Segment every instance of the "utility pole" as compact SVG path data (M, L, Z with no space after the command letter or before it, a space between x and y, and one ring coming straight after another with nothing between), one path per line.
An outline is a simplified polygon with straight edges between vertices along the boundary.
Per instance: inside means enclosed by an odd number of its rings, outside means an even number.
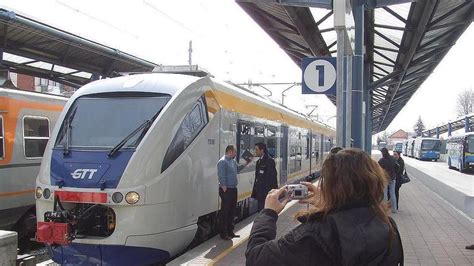
M192 51L193 53L192 44L192 40L189 41L188 57L188 61L190 69L191 71L192 69Z

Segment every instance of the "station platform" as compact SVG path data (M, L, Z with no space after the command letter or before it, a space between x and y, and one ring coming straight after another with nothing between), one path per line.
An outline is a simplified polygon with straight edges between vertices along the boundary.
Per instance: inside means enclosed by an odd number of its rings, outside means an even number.
M474 222L472 218L435 192L425 184L425 179L429 178L438 180L440 170L432 166L437 164L440 168L445 166L440 163L420 162L414 159L404 157L411 181L401 187L399 212L392 215L398 225L404 247L405 257L405 265L474 265L474 251L465 249L466 246L474 244ZM245 265L245 253L249 235L255 214L240 223L236 227L236 231L241 237L228 241L222 240L217 236L204 243L169 263L168 265ZM294 213L307 206L293 202L280 214L277 224L277 239L299 224L293 218ZM449 170L446 180L458 180L454 177L450 179L452 171L453 176L457 176L454 171ZM373 158L377 160L381 155L375 151ZM463 187L461 191L469 192ZM419 167L418 162L424 166Z

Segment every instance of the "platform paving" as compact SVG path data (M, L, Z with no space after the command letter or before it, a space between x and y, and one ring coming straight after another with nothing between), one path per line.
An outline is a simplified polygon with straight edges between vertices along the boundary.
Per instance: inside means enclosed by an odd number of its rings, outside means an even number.
M474 265L474 251L465 249L465 246L474 244L474 221L464 213L457 209L450 203L434 192L417 179L418 171L409 172L412 182L403 185L400 191L399 213L392 215L398 225L404 247L405 257L405 265ZM189 253L185 260L179 258L169 265L245 265L245 251L247 244L248 236L254 216L252 216L239 227L246 227L240 232L242 237L230 243L217 238L212 239L194 250L194 253ZM293 218L294 213L305 206L295 204L280 215L277 225L278 231L278 237L286 233L299 224ZM425 169L424 174L430 175L429 170Z
M392 216L398 224L404 247L405 253L405 261L406 265L474 265L474 251L465 249L465 246L474 244L474 224L473 220L463 213L456 209L449 203L420 182L416 177L416 175L412 174L410 183L405 184L401 187L400 194L399 213Z

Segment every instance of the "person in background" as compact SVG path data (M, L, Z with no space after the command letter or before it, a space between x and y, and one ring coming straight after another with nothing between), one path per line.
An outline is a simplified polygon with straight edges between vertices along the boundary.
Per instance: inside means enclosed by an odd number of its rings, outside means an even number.
M260 157L259 158L256 164L255 175L255 179L254 183L251 197L258 200L258 209L259 211L263 209L266 196L268 192L272 189L278 188L277 173L274 159L268 154L266 145L261 142L255 144L255 149L256 157Z
M396 186L397 170L397 163L395 159L390 155L387 148L382 148L381 150L382 154L382 158L378 162L380 166L384 169L388 177L388 185L384 191L384 201L388 201L388 193L390 193L390 197L391 207L392 213L397 213L397 199L395 193Z
M396 160L398 164L397 171L396 183L395 187L395 191L397 206L397 211L399 208L399 192L400 188L402 185L402 180L405 170L405 165L404 161L400 152L396 151L394 151L393 154L394 159Z
M246 265L396 265L403 262L403 247L396 224L387 214L386 206L382 200L382 194L387 183L386 175L380 166L366 153L358 149L345 149L327 157L321 171L320 183L317 187L311 183L303 182L308 188L310 195L307 199L300 200L301 204L310 204L311 209L300 214L297 219L302 223L280 238L276 240L278 215L290 199L278 200L285 192L285 187L274 189L269 192L265 202L265 209L261 211L254 221L246 251Z
M330 153L331 154L333 155L342 150L344 149L338 146L334 146L336 147L331 148Z
M220 227L219 231L221 239L229 240L235 237L240 237L233 233L234 228L233 221L235 216L235 212L237 200L237 188L238 182L237 175L244 167L250 163L250 159L247 160L245 165L238 165L235 160L236 150L233 145L228 145L225 151L225 155L221 158L217 164L217 168L219 183L219 195L221 199L221 208L219 212L219 217Z

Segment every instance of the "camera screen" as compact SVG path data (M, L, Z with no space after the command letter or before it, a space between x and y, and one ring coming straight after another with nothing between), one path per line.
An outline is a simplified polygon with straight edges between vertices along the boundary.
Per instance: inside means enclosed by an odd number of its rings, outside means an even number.
M302 195L302 191L300 190L295 190L294 195L297 196L301 196Z

